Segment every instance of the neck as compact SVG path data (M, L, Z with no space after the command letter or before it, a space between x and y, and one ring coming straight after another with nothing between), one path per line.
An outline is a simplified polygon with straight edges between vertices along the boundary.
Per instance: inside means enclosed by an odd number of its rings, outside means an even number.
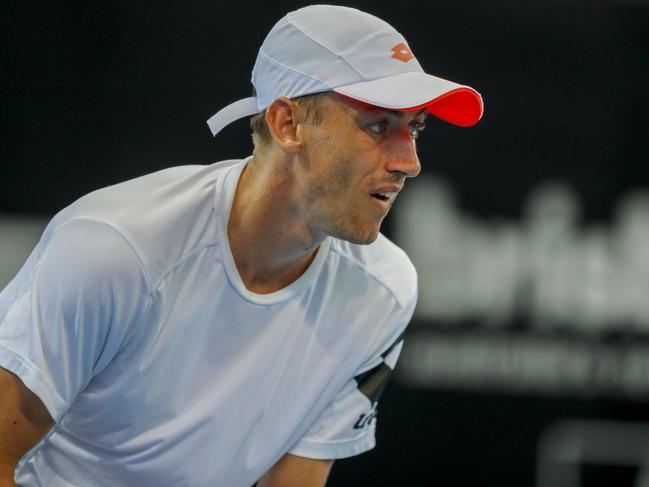
M274 292L285 287L296 280L307 270L326 235L315 235L308 227L299 211L295 196L295 181L291 167L291 162L285 158L273 158L271 154L263 156L256 152L242 172L234 198L228 226L228 236L235 263L243 282L249 290L262 294Z

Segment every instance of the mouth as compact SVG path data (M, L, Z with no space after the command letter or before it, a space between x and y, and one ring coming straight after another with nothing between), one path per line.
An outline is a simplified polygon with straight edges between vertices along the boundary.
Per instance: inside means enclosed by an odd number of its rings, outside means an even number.
M372 198L374 198L380 201L387 201L391 202L395 200L395 199L399 193L398 189L391 189L390 190L378 191L371 193Z
M387 205L388 206L392 204L398 194L398 191L381 191L377 192L371 193L371 197L379 202L383 205Z

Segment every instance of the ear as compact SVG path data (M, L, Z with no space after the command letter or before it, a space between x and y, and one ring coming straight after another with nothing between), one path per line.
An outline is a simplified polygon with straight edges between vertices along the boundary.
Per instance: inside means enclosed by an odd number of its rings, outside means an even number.
M302 109L294 102L288 98L281 97L274 100L266 110L265 118L268 128L275 142L287 153L294 154L302 150L303 140L301 126L303 115Z

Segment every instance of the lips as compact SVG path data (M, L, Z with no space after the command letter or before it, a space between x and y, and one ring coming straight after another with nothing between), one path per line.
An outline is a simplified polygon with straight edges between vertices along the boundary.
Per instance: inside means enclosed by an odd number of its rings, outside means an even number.
M371 192L371 196L376 199L391 204L394 200L398 194L401 189L401 186L392 186L388 187L377 188L375 191Z
M380 193L375 193L371 195L374 197L383 200L393 200L399 192L378 192Z

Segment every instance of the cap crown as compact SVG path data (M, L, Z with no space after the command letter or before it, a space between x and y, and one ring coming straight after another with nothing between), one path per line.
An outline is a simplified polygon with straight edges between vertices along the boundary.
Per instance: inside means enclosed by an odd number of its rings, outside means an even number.
M329 90L350 84L373 80L406 72L423 72L419 63L411 53L403 36L386 22L372 15L352 8L328 5L313 5L289 13L274 25L264 41L259 51L252 74L252 82L256 89L258 110L265 110L276 97L285 96L290 98Z

